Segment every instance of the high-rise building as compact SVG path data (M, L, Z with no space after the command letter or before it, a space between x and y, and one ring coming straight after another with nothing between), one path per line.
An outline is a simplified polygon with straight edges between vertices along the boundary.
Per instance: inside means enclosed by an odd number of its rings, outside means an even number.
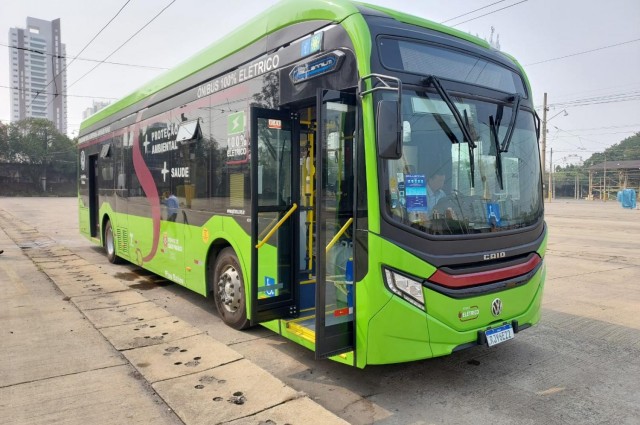
M60 19L49 21L28 17L26 28L13 28L9 29L11 90L11 120L15 121L31 117L46 118L52 121L61 133L66 134L67 129L66 74L65 68L66 64L66 49L61 40L61 30Z
M84 110L82 114L82 119L84 120L96 113L102 109L110 105L110 102L106 101L95 101L94 99L92 106Z

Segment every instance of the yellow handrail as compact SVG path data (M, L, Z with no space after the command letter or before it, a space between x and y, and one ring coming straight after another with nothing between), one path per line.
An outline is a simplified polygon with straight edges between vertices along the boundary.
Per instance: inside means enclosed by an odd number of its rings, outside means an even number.
M271 230L265 237L263 240L256 245L256 248L259 249L265 244L268 242L268 241L273 235L298 207L296 203L294 203L290 209Z
M265 234L267 234L278 221L277 217L275 217L265 228L260 234L258 237L258 241L259 240L263 238Z
M309 170L306 169L306 162L304 168L305 168L309 182L308 187L305 187L305 194L309 193L308 203L307 207L309 207L307 213L308 231L307 244L308 259L307 270L313 270L313 261L314 233L315 217L314 210L315 186L315 159L314 155L315 149L315 140L314 133L318 126L311 126L310 124L309 128L312 132L308 135L309 139L308 147L309 157ZM308 116L311 117L311 109L308 109ZM309 278L312 278L312 273L309 273Z
M327 246L325 250L326 253L330 252L329 251L338 240L346 231L348 227L352 224L353 220L353 218L349 218L349 219L343 226L340 230L334 237Z

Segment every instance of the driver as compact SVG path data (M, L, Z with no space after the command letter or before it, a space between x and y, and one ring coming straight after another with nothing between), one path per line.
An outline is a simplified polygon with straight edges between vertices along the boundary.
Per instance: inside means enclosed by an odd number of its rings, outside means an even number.
M430 213L432 212L433 208L438 202L442 198L446 197L443 187L445 182L445 176L444 172L440 169L436 169L428 178L427 183L427 212Z

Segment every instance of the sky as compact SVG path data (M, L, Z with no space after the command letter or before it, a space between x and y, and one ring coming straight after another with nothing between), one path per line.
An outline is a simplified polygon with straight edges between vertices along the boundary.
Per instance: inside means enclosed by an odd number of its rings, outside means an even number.
M500 49L516 57L524 67L532 87L536 108L542 117L543 92L548 94L547 169L553 148L553 166L575 164L640 131L640 0L610 0L606 2L589 0L368 0L368 2L443 23L488 40L494 27L494 42L499 35ZM231 3L209 0L104 0L97 2L78 0L3 0L0 4L0 58L0 105L0 121L7 122L10 116L8 32L11 27L25 27L27 16L48 20L61 19L62 40L69 58L74 58L126 3L121 12L67 69L68 136L75 136L82 120L82 113L94 100L117 99L125 96L164 71L180 63L274 4L278 0L246 0ZM107 60L118 64L105 63L88 73L97 64L86 59L103 60L159 13L157 17Z

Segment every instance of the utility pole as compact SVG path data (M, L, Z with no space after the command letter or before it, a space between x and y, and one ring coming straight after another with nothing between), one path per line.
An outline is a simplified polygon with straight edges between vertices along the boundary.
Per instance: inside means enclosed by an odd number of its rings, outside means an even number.
M605 151L604 156L604 171L603 184L604 190L603 188L604 196L604 201L606 202L608 197L607 196L607 191L606 187L607 181L606 183L607 167L607 156Z
M547 128L546 130L547 122L547 94L545 91L543 102L542 120L541 139L541 153L542 173L544 174L545 169L546 165L545 159L546 153L546 140ZM550 186L547 190L550 191Z
M44 141L45 153L43 162L44 168L43 166L44 173L42 179L41 177L42 188L45 193L46 193L47 189L47 168L48 146L48 133L46 127L44 130Z
M553 190L552 181L553 159L553 148L550 148L550 168L548 176L548 186L549 184L548 193L548 201L551 202L552 200Z

